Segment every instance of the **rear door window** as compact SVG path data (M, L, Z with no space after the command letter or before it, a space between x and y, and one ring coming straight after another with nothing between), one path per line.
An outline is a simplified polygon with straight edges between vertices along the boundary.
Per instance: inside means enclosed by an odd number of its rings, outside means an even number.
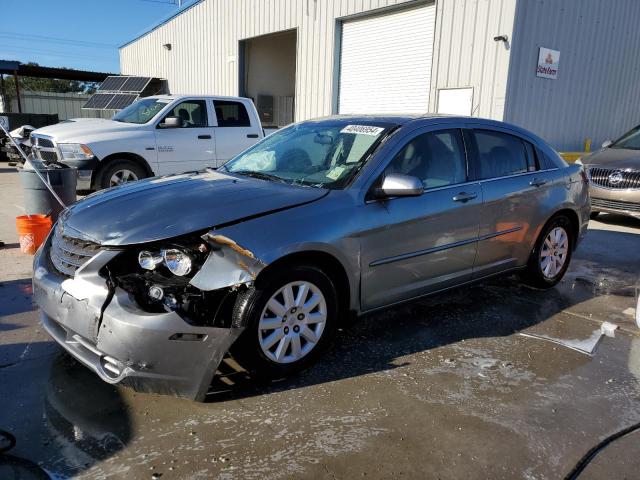
M486 130L474 130L473 134L475 138L479 158L478 167L478 175L479 179L496 178L526 173L530 170L524 143L519 137L496 131Z
M215 100L214 103L217 121L219 127L250 127L251 123L246 108L241 102L229 101Z

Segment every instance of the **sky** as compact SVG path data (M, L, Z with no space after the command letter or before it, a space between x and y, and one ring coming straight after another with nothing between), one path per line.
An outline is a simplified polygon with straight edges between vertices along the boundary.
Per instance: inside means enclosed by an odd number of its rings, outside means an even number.
M134 38L146 29L177 10L176 0L0 0L0 60L17 60L24 63L35 62L44 66L73 68L110 73L119 73L119 61L118 46Z

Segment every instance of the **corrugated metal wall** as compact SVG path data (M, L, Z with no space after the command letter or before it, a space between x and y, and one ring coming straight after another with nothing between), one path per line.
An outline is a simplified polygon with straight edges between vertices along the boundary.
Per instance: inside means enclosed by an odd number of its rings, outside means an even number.
M434 69L432 73L432 81L431 110L437 112L437 89L473 87L473 116L502 120L507 83L507 75L509 67L510 50L504 43L493 40L495 36L504 34L511 38L517 0L438 0L437 5L437 15L434 54Z
M596 147L604 140L616 137L640 122L640 1L633 0L520 0L518 4L511 61L505 119L534 131L560 150L582 150L585 137L592 138ZM538 59L538 50L541 46L561 51L557 80L537 78L535 72Z
M111 118L116 112L112 110L107 111L87 110L83 110L82 107L92 95L85 94L27 91L22 90L20 94L22 109L23 113L54 114L58 114L58 119L63 120L74 118ZM12 102L12 112L18 112L18 107L17 100L14 98Z
M400 4L417 3L410 0L203 0L170 21L122 48L120 52L122 73L166 78L173 93L200 93L238 95L238 42L243 39L289 29L298 28L295 118L301 120L334 113L335 105L335 69L336 19ZM499 33L511 34L516 0L437 0L436 32L430 103L432 112L436 109L437 88L474 86L475 115L501 118L506 86L506 78L510 52L492 38ZM166 42L172 45L171 51L161 47Z

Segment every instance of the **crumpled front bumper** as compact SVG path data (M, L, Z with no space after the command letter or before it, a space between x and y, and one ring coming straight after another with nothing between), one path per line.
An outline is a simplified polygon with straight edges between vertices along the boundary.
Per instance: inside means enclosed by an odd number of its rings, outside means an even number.
M204 400L214 375L224 355L243 330L239 328L198 327L189 324L175 312L149 313L141 310L125 291L119 288L110 293L105 279L99 275L100 269L118 253L104 249L77 271L73 280L58 273L49 261L48 252L50 245L50 238L38 252L34 260L33 292L35 301L40 308L43 326L52 337L73 356L96 373L103 380L110 383L124 383L138 391L173 395L199 401Z

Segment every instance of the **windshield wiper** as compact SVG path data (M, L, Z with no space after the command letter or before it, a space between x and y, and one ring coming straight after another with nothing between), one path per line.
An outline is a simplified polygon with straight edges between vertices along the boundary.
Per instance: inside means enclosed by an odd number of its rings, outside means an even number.
M241 170L237 171L232 171L228 173L234 173L239 175L246 176L254 178L288 184L288 182L282 178L268 173L248 170Z

